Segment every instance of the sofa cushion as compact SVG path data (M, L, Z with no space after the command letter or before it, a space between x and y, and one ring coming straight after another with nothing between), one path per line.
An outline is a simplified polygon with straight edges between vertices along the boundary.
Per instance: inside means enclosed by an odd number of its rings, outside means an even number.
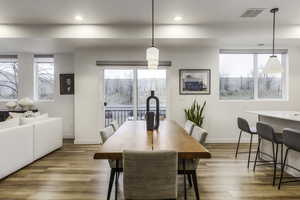
M23 118L25 117L21 118L21 125L30 124L35 122L40 121L47 119L48 119L48 113L46 113L35 117Z
M13 119L9 119L5 121L1 122L0 123L0 129L11 128L16 127L20 125L20 119L18 118L11 118Z

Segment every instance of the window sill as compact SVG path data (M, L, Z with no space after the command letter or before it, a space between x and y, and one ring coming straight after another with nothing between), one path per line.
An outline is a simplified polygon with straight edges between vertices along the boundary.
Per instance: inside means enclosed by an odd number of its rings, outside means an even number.
M244 103L251 102L287 102L290 100L286 99L257 99L241 100L223 100L219 99L219 102L230 102L228 103L233 102L231 103L238 102L242 102L240 103L246 102Z

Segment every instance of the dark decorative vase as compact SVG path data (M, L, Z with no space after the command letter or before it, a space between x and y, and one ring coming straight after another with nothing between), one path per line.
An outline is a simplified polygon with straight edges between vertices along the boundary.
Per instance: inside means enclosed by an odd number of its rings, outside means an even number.
M157 130L159 127L159 120L160 122L159 113L159 98L154 95L154 91L151 91L151 97L150 95L147 99L146 115L145 116L147 129L148 131ZM150 100L153 99L154 99L156 103L156 111L155 113L150 111Z

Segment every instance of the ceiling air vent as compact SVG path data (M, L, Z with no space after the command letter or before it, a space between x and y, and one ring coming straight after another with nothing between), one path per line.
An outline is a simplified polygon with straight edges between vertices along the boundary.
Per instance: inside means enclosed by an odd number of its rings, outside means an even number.
M263 8L252 8L247 10L240 16L243 18L252 18L256 17L260 14L266 9Z

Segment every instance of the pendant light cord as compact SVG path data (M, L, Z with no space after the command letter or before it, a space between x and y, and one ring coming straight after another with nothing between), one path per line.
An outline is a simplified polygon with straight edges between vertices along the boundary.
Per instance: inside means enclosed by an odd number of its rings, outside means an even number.
M152 47L154 47L154 27L155 29L154 24L154 0L152 0Z
M275 55L275 26L276 22L275 24L276 16L275 18L276 12L275 10L273 13L273 44L272 48L273 56Z

